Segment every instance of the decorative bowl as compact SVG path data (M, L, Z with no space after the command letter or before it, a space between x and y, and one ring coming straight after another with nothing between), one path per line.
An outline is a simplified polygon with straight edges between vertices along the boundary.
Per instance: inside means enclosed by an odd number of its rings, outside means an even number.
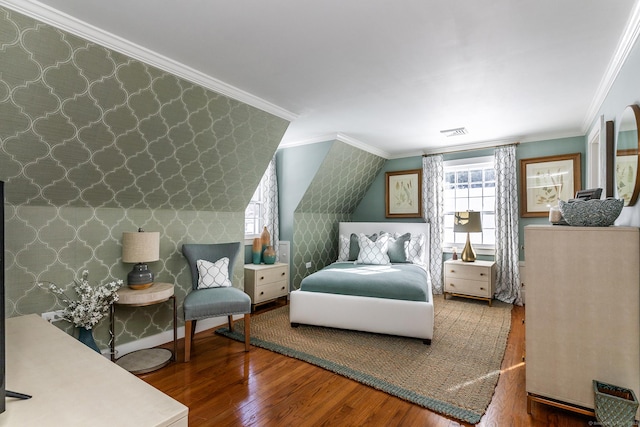
M559 200L559 207L565 221L572 226L600 227L604 227L612 225L622 211L624 200L609 198L607 199L575 200L568 202Z

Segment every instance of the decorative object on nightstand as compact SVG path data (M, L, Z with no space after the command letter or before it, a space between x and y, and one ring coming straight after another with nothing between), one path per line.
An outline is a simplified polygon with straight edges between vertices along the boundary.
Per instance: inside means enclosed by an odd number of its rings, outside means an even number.
M444 262L444 296L451 295L488 301L491 307L493 296L495 291L496 265L495 261L485 261L479 260L473 263L470 263L459 260L449 260Z
M287 298L288 294L288 264L284 263L276 263L272 264L265 264L259 265L245 264L244 271L244 291L250 296L251 300L252 308L258 305L275 300L282 297Z
M266 226L264 226L263 231L261 234L261 246L262 244L261 252L262 256L261 261L264 262L264 252L266 249L271 243L271 236Z
M177 318L176 299L174 293L174 285L169 283L163 283L157 282L154 286L141 290L137 289L123 288L118 291L118 301L111 306L110 318L111 350L111 360L128 371L135 374L142 374L153 371L165 366L172 361L176 361L177 345ZM115 355L115 306L142 307L163 303L168 300L172 300L173 312L173 351L163 348L151 348L134 351L121 357L116 360Z
M252 258L253 264L259 264L261 263L262 251L262 243L261 238L254 238L252 248Z
M467 234L466 244L461 254L461 260L465 262L474 262L476 259L476 255L471 244L469 233L474 232L482 232L482 229L480 212L472 211L464 211L460 212L456 212L454 216L454 232L466 232Z
M154 274L148 269L147 262L159 261L159 232L146 232L140 227L138 232L124 232L122 239L122 259L124 263L135 263L134 267L127 277L128 286L133 289L139 290L148 288L152 286L154 282Z
M274 264L276 260L276 254L275 249L270 245L264 250L263 255L264 263L268 265Z

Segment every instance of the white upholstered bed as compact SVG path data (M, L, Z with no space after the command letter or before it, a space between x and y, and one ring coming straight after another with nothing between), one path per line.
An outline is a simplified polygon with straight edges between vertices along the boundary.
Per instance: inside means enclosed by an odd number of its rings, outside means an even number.
M434 322L433 298L430 279L427 270L427 301L412 301L317 292L309 292L298 289L290 293L290 321L293 327L302 324L347 329L418 338L430 345L433 336ZM425 223L369 222L340 222L339 227L339 235L349 236L353 233L373 234L382 231L401 234L409 232L413 236L421 233L425 235L424 244L424 265L429 266L428 257L429 225Z

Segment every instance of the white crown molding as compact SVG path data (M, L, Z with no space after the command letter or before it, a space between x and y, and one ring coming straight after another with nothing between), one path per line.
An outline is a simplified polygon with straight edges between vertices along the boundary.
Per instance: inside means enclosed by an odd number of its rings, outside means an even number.
M382 150L378 149L346 135L338 132L339 133L334 133L326 134L311 138L287 143L280 143L279 149L289 148L312 144L337 140L362 150L386 159L390 159L391 154Z
M636 1L629 19L612 58L606 71L597 89L593 99L586 113L582 128L584 135L588 132L589 128L595 120L598 112L615 81L622 67L626 61L632 49L640 34L640 1Z
M298 115L244 91L171 59L77 19L69 15L34 0L0 0L0 5L88 40L133 58L141 61L216 92L252 106L286 120L291 121L295 120Z

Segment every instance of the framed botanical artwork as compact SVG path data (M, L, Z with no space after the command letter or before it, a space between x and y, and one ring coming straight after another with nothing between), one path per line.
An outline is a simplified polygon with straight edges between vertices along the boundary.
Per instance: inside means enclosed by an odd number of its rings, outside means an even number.
M636 189L636 179L638 167L638 149L625 149L623 150L617 150L615 160L615 182L618 193L618 198L624 199L624 206L628 206L633 197L634 189Z
M390 172L385 172L386 182L385 215L388 218L401 218L422 217L422 169Z
M551 156L520 160L521 178L520 182L521 190L521 217L543 217L548 216L550 207L557 206L559 200L565 201L574 198L576 192L581 189L581 157L580 153Z

